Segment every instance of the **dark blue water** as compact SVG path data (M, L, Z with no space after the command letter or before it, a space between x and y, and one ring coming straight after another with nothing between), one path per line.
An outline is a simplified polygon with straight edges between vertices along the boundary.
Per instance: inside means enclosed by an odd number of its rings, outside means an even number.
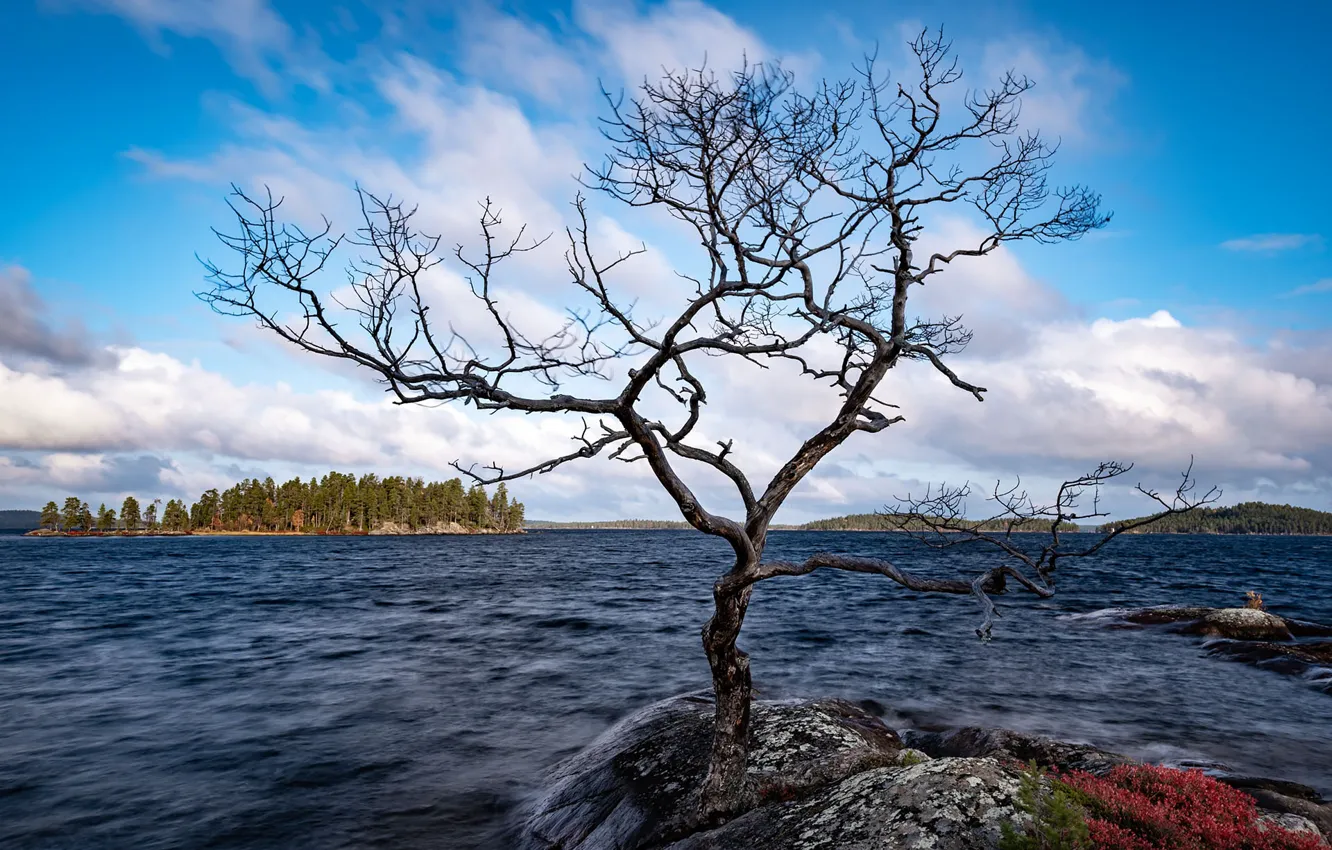
M549 768L637 706L708 683L696 632L708 613L710 580L725 566L725 547L687 532L549 532L498 538L234 538L45 540L0 536L0 845L9 848L501 848L504 818ZM973 636L979 613L970 599L913 595L880 578L829 573L769 582L757 589L742 644L752 653L757 686L767 696L829 695L878 700L899 723L987 723L1075 738L1149 758L1211 758L1242 769L1306 782L1332 793L1332 697L1302 680L1207 656L1196 640L1154 631L1117 631L1066 615L1110 607L1166 603L1235 604L1247 589L1259 590L1276 613L1332 623L1332 538L1139 537L1121 540L1102 560L1066 571L1054 601L1006 596L993 643L982 645ZM976 568L981 552L930 556L894 534L776 533L769 555L794 558L821 548L878 555L942 576Z

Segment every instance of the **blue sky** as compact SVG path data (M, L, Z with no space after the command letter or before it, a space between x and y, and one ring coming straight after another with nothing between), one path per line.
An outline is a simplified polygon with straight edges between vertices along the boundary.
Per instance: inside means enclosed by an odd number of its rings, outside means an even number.
M0 137L12 200L0 208L0 302L33 327L0 338L11 409L0 431L0 507L28 507L71 490L110 500L132 489L188 494L238 473L306 474L336 465L446 476L443 454L558 447L561 423L510 431L457 414L385 411L375 387L287 353L193 299L204 283L196 254L217 254L209 227L225 224L225 185L276 182L300 210L340 212L353 180L430 205L448 233L465 199L490 190L543 223L555 222L575 188L569 176L580 161L597 157L598 80L616 89L663 62L778 57L804 77L841 76L876 41L891 62L911 29L943 24L974 80L1013 66L1037 82L1023 115L1063 140L1058 175L1097 187L1116 216L1108 229L1074 245L1017 247L1004 259L1006 308L1018 314L1029 349L1008 364L1093 395L1103 414L1063 423L1056 451L1042 428L1061 395L1014 386L1012 408L991 407L1021 451L984 449L995 421L939 407L952 434L942 441L923 425L898 444L844 450L832 474L805 487L789 518L876 508L895 486L936 476L1074 473L1097 452L1140 453L1152 471L1193 450L1230 494L1332 508L1332 366L1332 219L1327 148L1332 60L1321 41L1332 26L1328 4L1120 4L1114 8L1062 3L818 3L732 3L574 4L201 2L197 0L21 0L5 5L2 107L12 129ZM614 469L615 493L594 485L605 466L527 487L532 516L670 515L668 508L641 474ZM297 436L235 443L205 427L211 416L198 386ZM607 208L604 214L674 259L682 248L670 235ZM43 335L85 348L71 359L30 343ZM1093 330L1133 337L1097 349L1077 347ZM374 446L380 415L410 430ZM573 501L554 496L562 487L585 495ZM742 421L723 409L719 428Z

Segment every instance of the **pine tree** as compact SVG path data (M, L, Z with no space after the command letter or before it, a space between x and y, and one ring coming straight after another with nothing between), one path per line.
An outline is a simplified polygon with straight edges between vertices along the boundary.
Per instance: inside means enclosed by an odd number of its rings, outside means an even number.
M508 530L508 514L509 504L506 484L502 482L498 486L497 491L490 501L489 514L493 524L499 530Z
M163 513L162 524L165 529L171 531L189 531L189 518L182 501L172 499L167 502Z
M467 491L467 513L466 522L473 527L481 528L488 525L488 515L489 502L481 485L475 484Z
M140 508L138 501L132 496L127 496L122 504L121 515L121 520L125 529L129 531L135 530L141 525Z
M78 522L83 531L90 531L94 529L93 516L88 503L84 502L81 504Z
M65 499L63 508L61 514L61 520L64 531L69 531L80 525L86 507L76 496L70 496Z
M42 528L53 530L57 530L60 524L61 517L59 509L54 501L50 501L42 508L40 519L40 524Z
M190 524L195 528L209 528L221 524L221 496L217 488L211 488L203 493L198 501L190 508Z
M108 509L104 503L99 506L97 517L97 531L115 531L116 521L116 515L114 509Z

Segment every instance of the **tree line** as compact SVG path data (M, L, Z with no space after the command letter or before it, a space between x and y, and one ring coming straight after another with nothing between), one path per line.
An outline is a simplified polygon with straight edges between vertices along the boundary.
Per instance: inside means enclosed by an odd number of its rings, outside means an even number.
M1143 529L1143 533L1218 534L1271 534L1316 535L1332 534L1332 513L1299 507L1255 502L1246 502L1230 507L1200 509L1188 514L1166 517ZM1121 523L1112 523L1101 528L1107 530Z
M68 496L60 506L52 500L41 510L41 528L57 531L152 531L185 532L196 530L331 533L370 532L391 525L410 530L455 524L474 530L515 531L523 528L524 504L510 498L504 483L490 496L479 483L466 489L459 478L427 483L421 478L367 474L361 476L334 472L305 481L297 477L278 485L271 477L246 479L224 490L208 489L191 505L180 499L152 500L143 506L135 496L127 496L118 511L102 503L95 512L77 496Z
M791 528L800 530L823 531L920 531L929 529L925 523L917 521L903 521L900 517L890 513L868 513L847 515L811 521ZM1013 518L1012 523L1014 531L1049 531L1050 522L1042 518ZM1010 520L978 520L964 522L975 531L990 532L1004 532L1008 530ZM1076 523L1062 522L1059 530L1066 532L1076 532L1080 530Z

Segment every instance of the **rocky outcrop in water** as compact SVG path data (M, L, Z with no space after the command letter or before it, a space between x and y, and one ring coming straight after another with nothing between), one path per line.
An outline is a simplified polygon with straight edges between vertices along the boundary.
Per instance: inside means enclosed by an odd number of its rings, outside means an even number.
M711 739L712 706L709 697L698 693L657 703L620 722L585 750L558 767L545 794L527 810L519 829L521 850L820 850L886 850L900 848L967 850L997 847L1003 823L1027 820L1017 801L1021 764L1102 774L1133 759L1094 747L999 729L971 727L940 732L904 731L900 736L869 711L839 700L753 704L753 745L749 769L758 791L729 822L704 830L691 821ZM1332 835L1332 808L1311 788L1293 783L1242 776L1220 764L1179 765L1200 768L1253 796L1271 823Z
M1203 645L1208 654L1303 678L1325 692L1332 693L1332 641L1318 639L1332 637L1332 626L1282 617L1263 610L1250 608L1214 608L1179 606L1162 606L1137 609L1110 609L1074 618L1101 623L1112 628L1161 627L1173 632L1207 638Z
M1272 640L1281 641L1294 639L1292 634L1282 618L1262 610L1250 608L1225 608L1206 611L1200 618L1181 629L1187 633L1211 637L1220 637L1233 640Z
M620 722L586 750L559 766L545 795L531 808L522 824L520 846L526 850L624 850L649 847L676 850L929 847L946 850L994 847L1002 822L1020 816L1014 804L1019 774L993 759L932 759L920 752L904 748L898 735L875 716L847 702L830 700L796 703L754 703L750 768L758 793L735 819L705 832L691 826L697 788L704 774L711 739L712 703L705 695L691 695L655 704Z
M1304 637L1332 637L1332 626L1282 617L1260 609L1246 608L1214 608L1194 606L1154 606L1135 609L1108 609L1079 617L1100 619L1109 623L1118 622L1142 626L1171 625L1179 632L1239 640L1285 640Z

